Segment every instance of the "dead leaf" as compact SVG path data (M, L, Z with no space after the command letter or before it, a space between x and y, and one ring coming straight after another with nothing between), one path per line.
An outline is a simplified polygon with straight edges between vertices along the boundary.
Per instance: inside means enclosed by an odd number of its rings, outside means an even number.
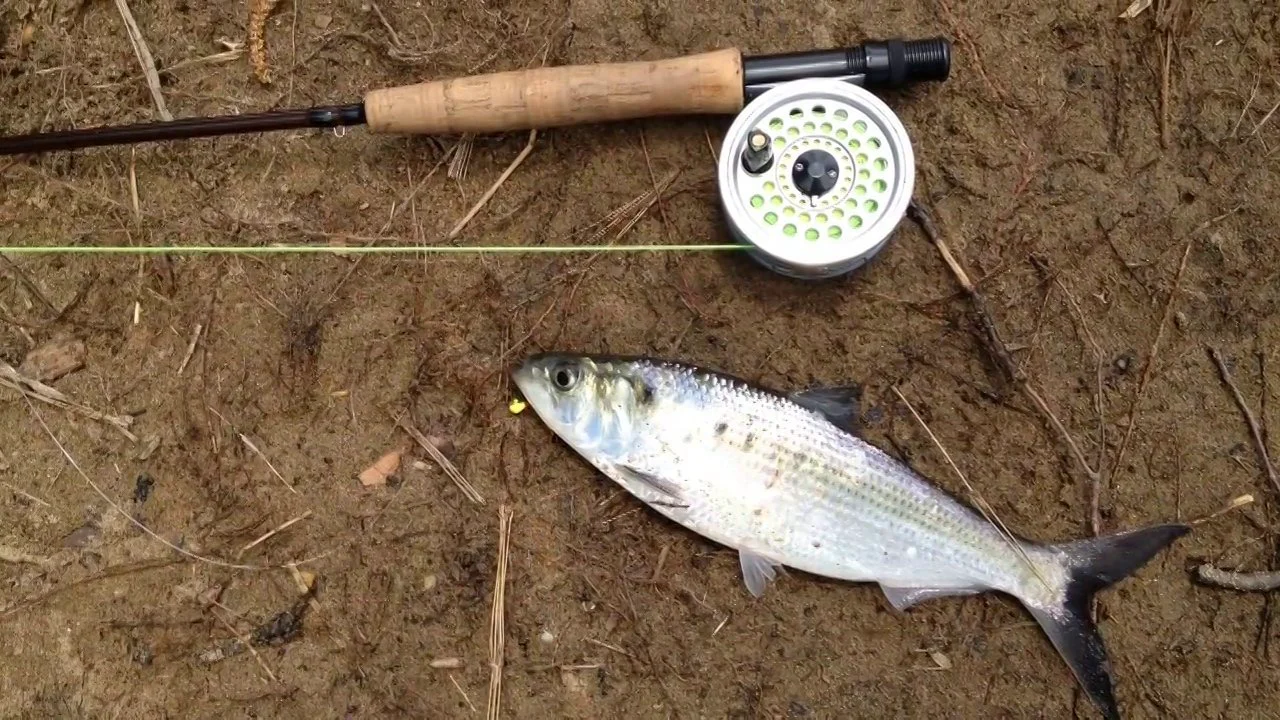
M83 367L86 351L84 342L68 335L59 335L29 352L17 371L22 375L43 382L52 382Z
M385 454L359 474L359 479L363 486L367 487L380 486L385 486L389 477L393 476L399 469L402 455L404 451L400 448Z

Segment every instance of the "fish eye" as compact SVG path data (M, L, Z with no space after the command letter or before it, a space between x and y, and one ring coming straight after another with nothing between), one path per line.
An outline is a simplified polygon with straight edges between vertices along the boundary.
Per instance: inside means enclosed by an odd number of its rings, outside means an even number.
M579 378L579 372L574 366L567 364L561 364L554 369L551 374L551 378L558 390L567 391L573 388L576 384Z

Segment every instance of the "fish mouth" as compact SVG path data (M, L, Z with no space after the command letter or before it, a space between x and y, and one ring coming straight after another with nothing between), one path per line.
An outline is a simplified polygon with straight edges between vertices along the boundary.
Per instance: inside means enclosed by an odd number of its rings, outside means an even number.
M551 393L549 389L548 368L554 364L557 358L562 356L558 353L545 352L531 355L525 358L511 370L510 377L522 399L541 415L551 399Z

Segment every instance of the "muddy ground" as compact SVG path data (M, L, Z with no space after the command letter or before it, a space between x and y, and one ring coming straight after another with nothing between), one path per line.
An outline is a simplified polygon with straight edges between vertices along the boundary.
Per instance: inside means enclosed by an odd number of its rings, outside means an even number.
M0 388L0 717L483 717L488 701L490 624L502 504L512 508L501 713L510 718L1096 718L1031 618L1006 597L941 600L896 614L874 586L839 585L792 572L759 602L744 592L736 556L663 521L593 473L528 414L512 416L506 373L518 357L546 348L656 354L707 364L779 387L863 382L865 435L958 494L962 484L893 388L910 401L973 485L1013 531L1046 541L1090 535L1090 478L1055 427L1000 373L953 275L915 222L905 221L895 241L865 270L833 283L801 284L769 274L740 255L508 256L8 256L0 266L0 359L33 375L45 368L33 347L84 348L80 367L48 383L79 404L133 421L128 430ZM1245 420L1207 349L1217 347L1265 435L1280 377L1280 249L1280 116L1280 12L1270 3L1161 1L1131 21L1119 19L1125 3L884 0L855 4L565 0L281 2L265 30L274 84L261 85L242 51L249 9L241 2L160 0L131 7L162 73L164 101L176 117L357 100L365 90L426 78L552 64L663 57L736 44L753 53L942 34L956 41L952 80L888 97L912 132L919 165L917 196L981 291L1012 357L1104 483L1099 505L1103 531L1204 516L1249 493L1255 502L1211 520L1102 599L1100 610L1126 717L1275 718L1280 686L1269 598L1197 585L1191 569L1204 561L1243 571L1272 568L1278 505ZM0 160L0 233L6 246L440 242L526 144L525 132L477 140L464 178L448 178L440 160L455 141L387 137L359 131L280 133ZM678 171L678 177L618 243L729 242L715 204L712 156L729 118L659 120L549 131L456 240L459 245L590 243L593 224ZM153 119L156 109L115 3L68 0L0 4L0 131L11 133ZM473 504L398 422L436 438L484 499ZM386 451L409 451L387 486L364 487L356 476ZM259 633L271 641L217 660L230 639ZM269 539L242 550L270 530L305 515Z

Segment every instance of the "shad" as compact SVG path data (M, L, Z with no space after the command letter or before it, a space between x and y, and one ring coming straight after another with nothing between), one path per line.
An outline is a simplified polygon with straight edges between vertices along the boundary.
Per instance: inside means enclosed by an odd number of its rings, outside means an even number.
M513 380L542 422L593 466L661 514L704 537L738 551L746 589L759 598L780 565L839 580L878 583L890 603L900 611L927 599L999 591L1017 598L1035 618L1105 718L1119 719L1105 645L1088 611L1092 595L1131 574L1191 528L1181 524L1160 525L1092 539L1046 545L1007 536L985 518L853 433L856 397L849 388L826 388L783 395L714 371L663 360L550 353L530 357L513 372Z

